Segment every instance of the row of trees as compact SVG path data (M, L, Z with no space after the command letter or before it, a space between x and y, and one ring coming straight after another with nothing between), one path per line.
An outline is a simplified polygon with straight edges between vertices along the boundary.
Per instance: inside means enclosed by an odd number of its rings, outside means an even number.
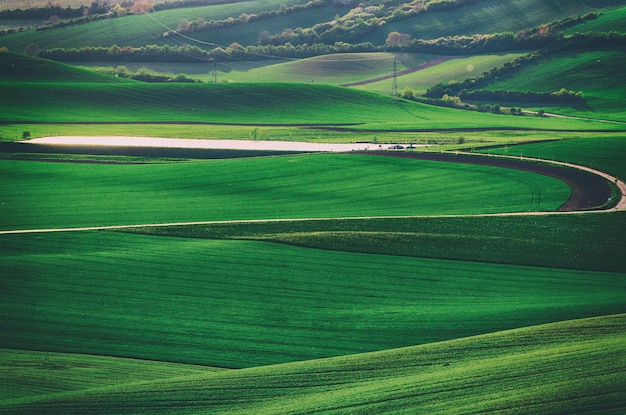
M582 93L569 90L563 89L553 92L546 92L542 93L525 91L527 92L504 90L475 90L471 91L465 90L460 91L459 98L465 101L509 102L524 103L551 103L574 104L578 104L583 102Z
M67 49L58 48L38 52L38 56L53 60L67 62L94 61L141 62L198 62L215 60L219 61L240 60L261 60L271 58L300 58L337 53L345 53L368 52L381 50L370 43L358 44L357 45L339 42L333 45L327 45L323 44L294 46L290 44L276 46L270 45L244 47L235 43L224 49L220 47L208 50L195 46L186 45L182 46L156 45L150 45L136 48L130 46L120 47L116 45L109 47L87 47Z
M489 112L495 114L505 114L519 116L523 116L531 112L523 110L521 107L513 107L503 108L499 103L490 103L478 102L472 103L462 102L461 97L457 96L450 96L445 94L440 98L431 98L420 96L411 89L407 88L400 94L401 98L433 105L482 112ZM545 115L545 110L541 110L536 113L536 115L541 117Z
M614 32L578 34L570 37L552 36L550 42L544 44L535 36L525 38L509 33L489 35L459 36L429 40L413 40L381 46L376 46L369 42L356 44L343 42L294 45L290 43L279 45L262 45L244 46L234 43L226 48L219 47L209 50L194 46L151 45L139 47L124 46L96 47L87 47L67 49L54 49L38 52L38 56L59 61L110 61L133 62L192 62L212 60L229 60L233 59L260 60L270 57L293 58L300 58L337 53L389 51L428 53L450 55L460 55L497 52L513 50L535 49L539 46L550 46L550 50L571 49L598 47L626 49L626 35ZM504 75L531 61L540 57L540 53L531 53L512 62L503 64L479 77L469 79L461 83L440 84L427 94L441 97L445 92L455 96L463 89L475 89L488 82L495 77Z
M141 68L134 72L130 70L125 66L118 66L116 67L102 67L94 68L96 71L117 77L131 79L146 82L166 82L189 83L201 82L190 78L183 74L173 75L164 75L148 69L146 68Z

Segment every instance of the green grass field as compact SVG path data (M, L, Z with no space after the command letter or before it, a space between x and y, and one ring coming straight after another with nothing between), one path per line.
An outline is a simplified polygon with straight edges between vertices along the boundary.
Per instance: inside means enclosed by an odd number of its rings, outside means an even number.
M389 75L393 67L394 53L350 53L348 54L338 54L326 55L284 63L275 64L249 70L220 73L220 79L235 82L294 82L338 85L382 76ZM432 55L420 55L404 54L408 57L406 64L417 66L436 58ZM404 64L402 69L407 69Z
M179 164L133 165L104 165L9 161L0 161L0 170L7 183L3 186L0 229L21 229L198 221L287 218L364 216L423 215L555 210L568 199L570 190L565 183L549 177L513 170L378 157L330 155L313 155L215 161Z
M565 182L533 173L489 167L353 154L308 154L205 161L0 152L0 231L55 228L57 232L1 233L0 242L0 414L57 413L400 414L502 413L523 414L623 414L626 410L626 263L626 212L553 213L571 194ZM237 62L219 73L220 84L149 84L123 80L43 60L0 53L0 142L55 135L112 135L305 141L433 144L428 150L466 148L474 151L569 161L626 178L624 124L461 111L390 99L391 81L348 88L335 85L390 74L391 53L330 55L277 65ZM419 38L522 30L602 7L602 17L567 31L622 30L624 7L619 0L485 0L458 8L385 24L359 38L383 45L388 31L397 30ZM583 92L585 107L547 107L545 111L624 122L623 52L589 51L555 54L489 87L543 93L565 88ZM34 42L41 48L174 42L161 34L185 18L219 19L278 8L283 0L256 1L185 8L41 32L27 31L0 37L0 46L17 52ZM215 43L255 43L261 29L274 33L328 19L357 6L336 4L231 28L193 34L212 48ZM399 91L408 86L419 93L434 84L474 76L517 57L522 50L503 54L459 57L399 78ZM59 228L219 220L211 224L63 231ZM400 70L437 59L429 55L399 54ZM501 212L529 212L515 216L479 215Z
M524 155L552 160L562 160L589 167L596 168L613 173L622 179L626 178L626 167L623 162L623 155L626 151L626 135L609 137L605 136L598 136L586 138L577 138L504 147L497 149L489 149L488 152L495 154Z
M36 59L22 55L10 53L0 53L0 81L3 83L19 83L24 82L33 83L76 83L74 82L95 83L133 82L125 79L117 78L89 70L78 68L73 66L42 59Z
M35 122L41 123L104 122L128 123L149 122L244 124L251 125L337 124L375 131L397 130L466 129L480 128L576 130L618 130L624 127L618 124L596 123L592 121L529 117L518 117L468 112L405 101L393 101L387 96L350 89L322 85L290 84L175 84L115 83L38 84L26 83L0 83L0 92L9 99L2 101L0 121L23 123Z
M310 221L295 220L277 223L246 223L140 228L132 231L145 234L197 238L256 240L282 243L298 246L342 251L493 263L497 263L595 271L626 272L626 267L621 259L622 253L626 246L621 240L621 236L626 230L626 215L622 213L611 214L490 217L400 218Z
M10 349L2 348L0 352L0 376L4 379L10 378L11 382L5 382L0 393L0 411L7 400L21 399L53 393L73 391L116 384L155 380L206 373L213 373L222 370L205 366L109 357L91 355Z
M247 70L220 73L219 78L234 82L295 82L338 85L353 83L391 75L393 71L393 60L396 55L398 59L398 72L442 59L441 56L422 54L361 53L327 55L286 63L280 63ZM463 81L467 78L480 75L494 67L513 60L523 54L514 53L497 55L482 55L452 59L409 74L398 76L398 86L400 91L407 87L413 89L416 93L423 94L428 88L441 82ZM355 88L391 95L392 79L360 85ZM207 74L202 78L209 81L211 74Z

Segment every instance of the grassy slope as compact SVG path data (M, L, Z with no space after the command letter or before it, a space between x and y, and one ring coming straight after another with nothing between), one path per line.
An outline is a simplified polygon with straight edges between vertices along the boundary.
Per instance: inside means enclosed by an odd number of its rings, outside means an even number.
M210 46L220 45L227 46L234 42L244 45L257 45L260 32L267 31L273 35L282 33L285 29L289 28L294 29L300 27L306 28L321 22L328 22L334 19L337 14L342 15L349 11L353 6L346 6L338 4L330 4L323 7L317 7L283 15L278 15L274 17L257 21L253 21L242 25L192 33L190 37L200 42L208 42ZM306 3L306 1L299 1L291 3ZM183 38L177 41L187 42ZM239 17L234 12L233 17ZM274 10L279 8L275 5ZM246 13L251 14L246 9Z
M3 36L0 45L21 53L28 44L37 43L42 50L56 47L109 46L113 44L138 46L148 44L178 43L177 39L165 39L160 35L169 29L176 29L180 20L201 17L207 19L224 19L230 16L237 18L242 13L255 13L266 10L276 10L282 2L288 5L303 3L298 0L289 1L273 0L268 2L262 1L250 1L232 4L176 9L138 16L132 16L95 22L89 24L38 32L30 31ZM583 13L602 7L621 4L619 0L604 0L600 3L586 0L552 1L545 0L507 1L487 0L465 7L442 12L424 14L416 17L385 25L379 29L369 33L356 41L371 41L376 44L384 44L389 31L409 33L415 38L434 38L444 36L519 30L538 26L556 19ZM281 16L245 26L192 34L192 37L204 42L228 44L234 40L244 44L256 44L258 35L263 29L278 34L286 28L309 27L316 23L330 21L336 13L343 14L350 8L325 5L325 9L313 9L287 16Z
M0 121L47 122L206 122L252 124L319 124L362 123L363 127L377 130L392 129L487 128L578 129L619 129L620 125L556 119L540 119L533 117L509 117L480 113L473 113L403 101L391 101L387 96L344 88L321 85L267 83L263 84L244 83L230 84L149 84L137 82L112 82L114 78L39 59L26 58L18 55L7 54L2 56L3 77L0 82L0 93L7 98L0 103ZM15 66L23 69L18 76L15 72ZM75 82L63 82L74 77Z
M28 398L52 393L72 391L114 384L153 380L213 372L220 370L204 366L198 366L161 362L65 353L44 352L10 349L0 349L0 377L3 381L3 387L0 391L0 409L3 401Z
M554 211L569 198L569 187L559 180L539 175L513 170L388 158L376 158L339 155L311 155L255 159L221 160L200 163L143 165L106 165L39 163L19 161L0 161L1 175L8 181L1 192L4 204L0 206L0 229L36 229L53 227L113 225L218 220L324 217L461 214L466 213L489 213L511 211Z
M338 85L367 80L392 74L394 53L355 53L349 54L327 55L285 63L281 63L243 71L234 71L220 75L222 79L237 82L302 82L323 83ZM494 67L514 59L522 54L503 54L499 55L483 55L453 59L413 73L397 77L400 91L408 86L421 94L428 88L441 82L462 81L469 77L480 75ZM398 71L415 67L440 58L440 56L417 54L398 54ZM392 79L359 86L356 88L390 95L392 88Z
M24 9L31 8L40 8L45 7L49 4L47 0L4 0L0 5L0 10ZM85 0L58 0L53 4L63 7L71 7L76 8L81 6L85 4ZM154 4L158 4L166 2L168 0L155 0L151 2ZM115 1L116 3L120 1Z
M626 92L626 77L623 68L626 63L626 53L619 51L584 51L584 52L556 54L524 68L508 79L502 79L490 84L488 89L496 89L539 92L552 91L557 91L563 88L582 92L586 103L582 108L560 107L547 109L568 115L587 116L626 121L626 109L622 98Z
M0 322L2 337L0 347L120 356L224 367L246 367L379 350L431 342L547 322L622 312L626 311L624 274L363 254L310 249L252 241L225 241L149 236L107 232L86 232L37 235L5 235L0 238L2 246L0 312L7 317Z
M6 404L4 413L13 411L59 413L194 413L203 412L236 414L243 413L291 414L296 413L426 413L435 414L497 412L532 414L586 413L619 414L626 409L623 393L625 382L626 325L624 315L618 315L539 326L428 345L369 354L267 367L138 384L121 385Z

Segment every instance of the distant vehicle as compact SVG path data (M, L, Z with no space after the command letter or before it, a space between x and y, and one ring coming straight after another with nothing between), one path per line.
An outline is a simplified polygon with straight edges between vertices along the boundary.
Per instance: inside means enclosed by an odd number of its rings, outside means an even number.
M413 149L418 148L414 145L412 144L406 147L408 149Z
M394 146L390 146L389 149L403 149L405 148L401 145L392 145Z

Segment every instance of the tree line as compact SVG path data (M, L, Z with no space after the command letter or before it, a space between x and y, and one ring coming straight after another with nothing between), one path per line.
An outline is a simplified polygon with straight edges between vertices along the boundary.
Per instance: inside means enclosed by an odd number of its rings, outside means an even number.
M133 62L194 62L215 60L226 61L234 59L261 60L271 57L282 58L302 58L335 53L376 52L382 51L427 53L449 55L464 55L519 50L541 49L552 51L594 47L626 49L626 35L614 32L608 33L584 33L566 37L551 34L550 41L540 35L533 35L529 38L520 37L510 33L504 33L489 35L457 36L427 40L414 40L404 44L376 46L369 42L355 44L343 42L294 45L290 43L279 45L260 45L244 46L234 43L225 48L204 49L197 46L185 45L180 46L160 45L151 45L136 47L115 45L107 47L57 48L38 52L38 56L59 61L110 61ZM513 70L530 59L536 59L539 55L533 53L494 69L483 76L452 85L437 85L443 89L455 87L457 92L463 89L475 88L495 76Z
M191 45L176 46L162 45L151 45L139 47L126 46L122 47L115 45L107 47L56 48L38 52L37 56L48 59L65 62L94 61L139 62L194 62L244 60L262 60L270 58L301 58L338 53L345 53L368 52L381 50L370 43L359 44L339 43L328 45L323 44L294 46L290 44L277 46L269 45L244 47L235 43L226 48L219 47L209 50Z
M464 90L460 91L459 98L464 101L477 101L500 102L533 103L551 103L574 104L578 104L583 102L582 93L569 90L562 88L561 90L552 92L545 92L541 93L525 91L495 90L476 90L472 91Z
M95 71L122 78L131 79L146 82L160 83L165 82L190 83L199 83L201 81L190 78L183 74L171 75L164 75L146 68L140 68L134 72L123 66L114 67L97 67L92 69Z

